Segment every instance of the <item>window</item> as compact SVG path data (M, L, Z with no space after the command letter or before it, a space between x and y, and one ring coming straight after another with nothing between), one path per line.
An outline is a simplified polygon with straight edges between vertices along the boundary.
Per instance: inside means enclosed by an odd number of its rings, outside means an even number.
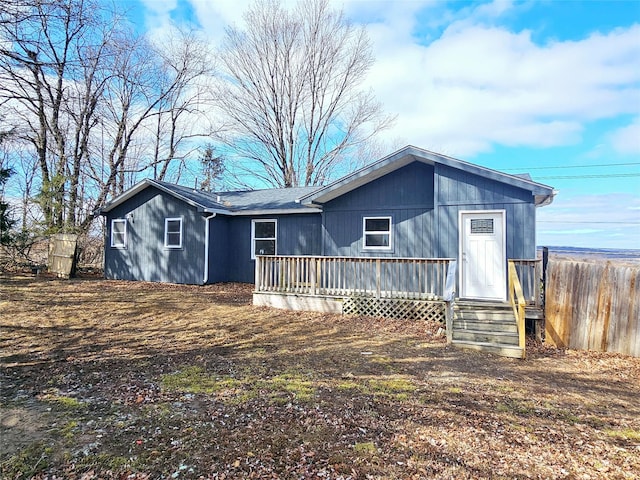
M277 220L252 220L252 245L251 258L254 259L256 255L276 255L277 249Z
M182 248L182 218L165 218L165 247L170 248Z
M470 228L470 234L494 234L494 226L492 217L487 219L470 219L471 223Z
M369 250L391 250L392 246L391 235L392 220L391 217L363 217L363 248Z
M118 248L126 248L126 242L127 224L126 219L113 219L111 223L111 247Z

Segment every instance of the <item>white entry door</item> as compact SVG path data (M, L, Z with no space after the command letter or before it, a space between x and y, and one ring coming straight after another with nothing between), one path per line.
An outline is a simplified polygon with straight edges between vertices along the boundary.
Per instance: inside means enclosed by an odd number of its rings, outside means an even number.
M460 229L461 297L466 298L506 301L506 274L505 211L469 211L460 213Z

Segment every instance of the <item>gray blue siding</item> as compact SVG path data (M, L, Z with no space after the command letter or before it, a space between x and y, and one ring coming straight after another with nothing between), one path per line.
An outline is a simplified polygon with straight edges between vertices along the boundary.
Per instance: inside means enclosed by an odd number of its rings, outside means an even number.
M506 210L507 258L535 258L535 212L534 199L530 191L439 164L433 166L418 162L414 162L326 203L323 207L323 254L343 256L417 257L430 258L457 258L459 241L459 211L464 210ZM363 250L363 220L364 216L391 216L393 225L393 248L390 252Z
M228 281L253 282L255 261L251 259L251 219L277 219L277 255L315 255L361 257L371 256L392 257L457 258L459 246L459 214L461 210L506 210L507 258L533 258L535 254L535 210L533 193L529 190L440 163L431 164L415 161L323 204L321 213L300 213L256 216L219 214L209 220L208 283ZM204 283L206 213L156 187L147 187L106 213L105 274L107 278L198 284ZM386 216L391 217L393 244L391 251L363 249L363 217ZM164 220L169 217L183 218L183 247L179 249L164 248ZM127 220L127 248L110 248L111 219L126 218L128 214L133 214L133 221Z
M109 212L106 218L105 263L105 278L193 284L202 284L204 269L204 230L205 226L202 214L193 207L155 188L147 188L128 201ZM183 221L183 246L179 249L169 249L164 247L164 232L165 220L169 217L181 217ZM126 218L128 213L134 217L127 220L127 241L126 248L114 248L110 246L111 230L111 220L117 218Z
M435 256L457 258L459 247L459 211L464 210L506 210L506 248L507 258L535 258L535 216L536 212L533 196L531 192L497 181L473 175L467 172L442 165L436 165L435 178L438 194L436 198L436 222L438 226Z
M323 207L323 225L324 255L363 257L367 256L394 257L433 257L436 228L434 222L434 167L420 162L414 162L326 203ZM393 247L391 251L372 251L363 249L363 218L371 216L388 216L392 217L393 233Z
M250 217L216 217L213 221L213 226L210 233L214 252L210 259L210 282L225 281L254 282L255 261L251 259L251 225L252 219L277 219L277 255L321 255L321 219L320 214L291 214L289 215L265 215Z

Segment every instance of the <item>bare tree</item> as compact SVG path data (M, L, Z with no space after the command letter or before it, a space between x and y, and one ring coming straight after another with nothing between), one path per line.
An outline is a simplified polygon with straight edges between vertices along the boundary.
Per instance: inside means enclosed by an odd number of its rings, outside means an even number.
M131 31L117 11L105 9L101 0L6 0L0 4L0 108L7 124L15 127L18 144L36 159L37 179L29 178L29 188L36 185L43 226L46 232L68 230L87 232L94 219L96 210L144 174L165 178L189 156L196 157L198 149L188 141L198 133L193 125L205 125L204 121L194 121L195 116L203 114L204 78L209 75L212 65L210 55L194 35L176 30L160 46ZM16 160L20 159L21 151L17 147L13 154ZM17 173L26 175L26 170Z
M368 141L381 130L389 126L391 119L384 115L371 93L359 89L373 61L370 45L364 29L349 24L342 12L331 9L327 0L303 0L291 11L285 10L277 0L257 3L244 15L244 29L233 28L227 29L225 45L220 57L223 81L218 85L217 100L226 123L219 136L220 141L239 157L240 161L233 164L235 176L242 183L248 175L272 186L286 187L323 184L335 174L336 167L358 146Z
M101 6L93 0L9 0L1 7L0 38L0 97L17 126L18 135L32 145L39 166L40 190L38 197L42 212L45 231L56 231L76 228L81 164L87 160L89 136L95 124L95 108L99 101L105 80L103 61L114 28L100 19ZM13 21L7 20L14 14Z
M154 154L151 162L154 172L154 179L165 180L170 173L170 166L178 162L179 167L198 150L197 145L188 145L190 140L209 136L212 132L204 107L211 107L210 90L206 81L212 77L214 66L213 55L207 44L192 31L173 29L163 40L162 45L153 45L161 61L163 88L169 92L159 105L156 112L154 138Z

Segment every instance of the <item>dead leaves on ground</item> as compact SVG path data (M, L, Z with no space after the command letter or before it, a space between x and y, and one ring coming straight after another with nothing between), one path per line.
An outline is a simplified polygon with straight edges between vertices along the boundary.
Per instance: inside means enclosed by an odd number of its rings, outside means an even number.
M5 277L0 288L2 343L0 347L2 403L0 471L3 478L67 479L246 478L416 479L439 478L569 478L574 479L633 478L640 469L640 360L617 355L553 350L530 342L527 360L521 361L447 348L439 324L280 311L250 306L251 286L227 284L202 287L107 281L96 279L61 281L45 278Z

